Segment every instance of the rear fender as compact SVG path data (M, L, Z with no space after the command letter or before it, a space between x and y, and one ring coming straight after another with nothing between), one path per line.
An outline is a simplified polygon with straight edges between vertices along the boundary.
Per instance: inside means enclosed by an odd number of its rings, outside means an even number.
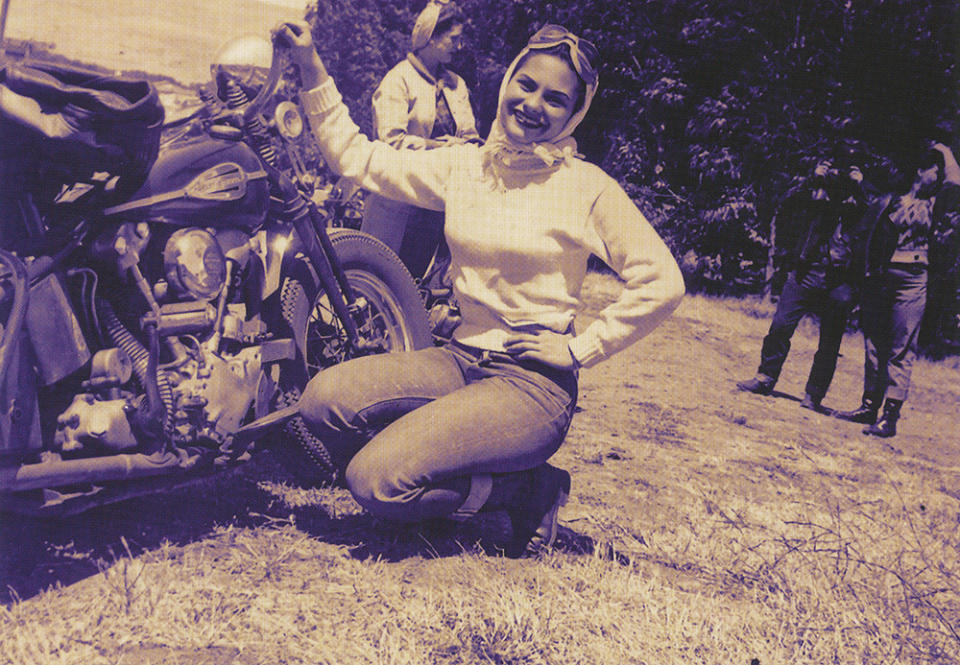
M9 349L11 356L6 375L0 384L0 404L2 408L0 415L0 459L9 455L20 456L38 452L42 446L39 410L37 395L39 380L30 358L29 346L25 334L19 334L13 339L4 341L13 347Z

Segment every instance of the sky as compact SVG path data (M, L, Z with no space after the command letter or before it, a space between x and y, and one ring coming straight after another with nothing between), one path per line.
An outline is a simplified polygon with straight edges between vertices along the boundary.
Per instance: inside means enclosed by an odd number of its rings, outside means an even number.
M36 41L55 45L55 52L79 61L121 71L137 70L168 75L188 84L206 81L209 76L209 64L221 46L231 39L246 34L269 35L270 30L279 20L301 18L308 0L10 0L6 32L6 38Z

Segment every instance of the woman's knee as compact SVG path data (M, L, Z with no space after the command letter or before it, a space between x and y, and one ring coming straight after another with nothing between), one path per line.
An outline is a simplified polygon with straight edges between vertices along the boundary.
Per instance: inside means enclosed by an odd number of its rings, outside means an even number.
M375 517L387 519L404 519L408 511L408 503L420 489L410 478L405 477L397 465L389 463L373 456L364 455L362 450L349 463L344 474L345 484L357 502Z
M304 390L299 403L300 415L311 430L339 430L350 420L352 393L345 387L353 385L349 376L347 363L323 370L311 379Z

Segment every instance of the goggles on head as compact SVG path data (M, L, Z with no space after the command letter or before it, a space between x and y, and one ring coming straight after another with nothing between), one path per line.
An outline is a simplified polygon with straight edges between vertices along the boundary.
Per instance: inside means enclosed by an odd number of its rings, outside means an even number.
M531 49L544 49L559 45L565 45L570 49L571 59L578 75L589 85L596 85L598 78L598 69L600 62L599 52L593 43L585 39L580 38L562 26L548 23L535 33L528 42L527 46Z

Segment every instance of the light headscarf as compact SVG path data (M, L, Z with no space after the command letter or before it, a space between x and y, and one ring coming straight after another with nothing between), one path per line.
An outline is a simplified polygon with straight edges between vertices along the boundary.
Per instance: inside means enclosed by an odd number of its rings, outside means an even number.
M426 6L417 17L412 32L411 37L412 49L415 51L426 45L432 37L440 16L442 8L447 5L452 4L451 0L429 0Z
M504 189L504 172L537 172L555 169L569 159L583 157L576 152L577 142L571 135L584 118L589 109L598 87L598 77L594 76L592 81L585 80L584 75L577 71L578 76L585 86L582 106L573 113L556 137L547 142L521 143L512 140L507 134L500 116L500 110L508 86L520 64L529 53L562 44L567 45L571 50L571 59L575 62L579 55L572 51L578 38L567 32L573 43L568 43L567 38L552 44L528 44L511 63L502 80L497 103L497 114L482 150L482 163L485 175L491 178L499 189ZM531 38L531 43L542 33L543 29Z

